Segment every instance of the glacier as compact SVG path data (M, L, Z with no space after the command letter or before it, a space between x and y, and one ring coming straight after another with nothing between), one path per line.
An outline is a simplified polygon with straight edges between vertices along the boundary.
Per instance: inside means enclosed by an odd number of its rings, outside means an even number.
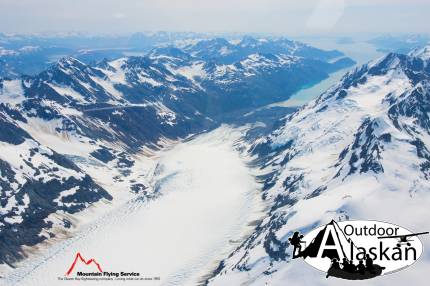
M256 174L247 165L252 158L241 156L236 149L244 130L224 125L213 131L197 136L158 153L154 159L151 176L148 180L157 195L152 199L134 198L117 205L111 212L82 225L81 230L75 233L71 239L50 246L43 252L24 262L4 277L5 285L53 285L58 282L57 277L63 275L78 252L87 257L95 257L105 271L116 271L139 272L148 277L161 277L159 281L146 282L151 285L191 285L202 279L217 267L216 263L236 247L243 238L251 233L253 227L251 223L260 218L265 207L259 195L259 186L255 178ZM123 281L119 281L110 285L122 285ZM98 282L85 281L90 286ZM134 281L136 286L143 282ZM88 213L83 217L97 214Z

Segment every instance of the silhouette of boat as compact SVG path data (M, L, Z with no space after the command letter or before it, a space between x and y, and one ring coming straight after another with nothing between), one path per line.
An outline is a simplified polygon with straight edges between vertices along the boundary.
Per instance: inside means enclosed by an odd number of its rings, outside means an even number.
M373 269L360 272L360 271L349 272L342 269L336 268L330 268L327 272L327 278L331 276L331 277L335 277L340 278L351 280L363 280L373 278L380 275L385 268L380 266L374 263L373 268Z

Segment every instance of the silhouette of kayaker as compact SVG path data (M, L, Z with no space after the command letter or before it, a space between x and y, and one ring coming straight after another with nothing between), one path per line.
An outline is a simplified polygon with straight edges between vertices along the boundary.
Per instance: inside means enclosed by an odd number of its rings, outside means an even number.
M336 258L333 258L331 262L331 264L330 269L335 270L340 270L341 268L339 262ZM326 278L330 277L329 276L329 273L327 273Z
M351 265L347 258L343 258L342 264L342 268L344 271L351 272L352 270Z
M301 253L301 245L302 241L301 240L304 236L299 234L299 232L294 232L293 236L288 239L289 240L291 245L294 247L293 252L293 259L296 258L300 257Z
M360 274L364 274L366 270L366 266L364 264L363 260L360 260L358 265L357 266L357 270Z
M357 266L355 265L353 260L351 260L349 264L349 265L351 272L355 272L357 270Z
M373 260L371 259L369 254L366 254L366 270L371 271L375 270L374 269L374 267Z
M332 263L331 267L334 269L340 269L340 265L337 259L335 257L333 260L332 258Z

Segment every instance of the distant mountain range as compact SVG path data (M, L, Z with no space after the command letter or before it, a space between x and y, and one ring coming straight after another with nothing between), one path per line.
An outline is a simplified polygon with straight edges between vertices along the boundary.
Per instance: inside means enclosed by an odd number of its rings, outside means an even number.
M428 45L430 42L430 36L425 34L408 34L406 35L385 35L373 38L368 41L370 43L376 46L379 51L386 53L393 52L402 53L406 54L417 48L421 48Z
M285 39L255 39L248 37L235 43L219 38L192 42L188 41L153 49L144 56L123 57L113 60L103 60L93 64L87 64L73 57L65 57L36 75L21 75L17 72L13 78L0 77L0 262L12 265L24 257L23 245L31 246L66 233L76 225L73 215L95 204L108 204L123 192L133 192L150 196L145 180L145 163L152 151L160 148L168 142L215 127L219 122L214 118L220 115L287 99L293 92L326 78L329 73L351 65L353 61L336 51L325 51ZM12 52L4 57L21 57L23 52Z
M210 52L226 53L224 59L237 61L242 59L245 54L260 53L286 54L327 60L342 54L337 51L322 51L298 42L288 40L284 38L274 38L256 39L246 35L242 40L236 40L241 36L230 36L229 40L221 38L214 38L210 34L158 32L156 33L138 33L128 36L95 36L76 34L38 35L5 35L0 33L0 77L16 78L23 74L34 75L48 68L62 57L71 56L87 64L93 65L104 58L111 60L126 56L141 56L147 53L153 48L171 45L178 47L187 47L188 51L200 56L205 56L206 61L213 56ZM241 42L240 46L234 43ZM209 48L209 50L202 49Z
M346 74L339 83L335 85L295 113L284 118L270 135L260 138L251 138L248 147L249 152L257 157L256 163L266 175L261 177L264 184L263 198L270 207L269 212L249 238L219 265L208 285L267 285L301 284L305 281L314 285L325 285L325 276L314 276L301 279L306 271L302 265L291 261L291 250L288 239L295 230L304 233L331 220L364 219L390 221L416 228L430 228L427 216L430 196L430 45L413 51L409 55L393 53L364 65ZM404 282L419 276L419 268L400 275ZM423 269L429 265L428 256L423 263Z

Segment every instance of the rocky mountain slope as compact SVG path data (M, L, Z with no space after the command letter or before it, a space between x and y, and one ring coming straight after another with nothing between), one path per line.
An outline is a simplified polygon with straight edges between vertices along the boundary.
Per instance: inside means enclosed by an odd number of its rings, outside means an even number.
M0 264L13 265L29 253L28 249L46 240L66 237L77 224L76 214L97 205L108 206L131 192L147 197L158 190L148 185L147 177L154 165L150 158L154 151L175 140L215 127L219 123L212 119L215 115L285 99L302 86L311 84L326 77L328 73L351 64L352 60L345 58L335 61L328 60L339 56L339 52L327 52L300 45L301 49L313 51L308 57L296 56L288 49L279 47L276 53L259 53L255 50L240 46L236 47L241 56L229 64L201 55L206 49L205 42L182 49L170 46L153 50L144 57L125 57L110 61L104 60L95 65L89 65L72 57L65 57L49 68L33 76L23 75L18 78L0 78L0 187L1 201L0 224Z
M345 75L339 83L293 114L285 118L269 136L255 140L249 147L249 151L256 156L256 163L266 175L261 177L264 183L263 197L269 207L267 215L249 238L227 258L222 261L213 278L209 280L209 285L302 285L306 283L314 285L345 285L339 280L327 280L324 275L296 260L292 262L288 239L294 231L306 232L331 220L366 219L387 221L404 226L416 231L425 231L429 229L428 208L430 201L430 117L430 64L427 47L413 52L408 55L391 53L382 58L369 63ZM422 273L430 264L427 255L413 268L387 277L384 282L373 280L365 283L372 285L401 285L408 283L423 285ZM423 248L429 247L427 239Z

